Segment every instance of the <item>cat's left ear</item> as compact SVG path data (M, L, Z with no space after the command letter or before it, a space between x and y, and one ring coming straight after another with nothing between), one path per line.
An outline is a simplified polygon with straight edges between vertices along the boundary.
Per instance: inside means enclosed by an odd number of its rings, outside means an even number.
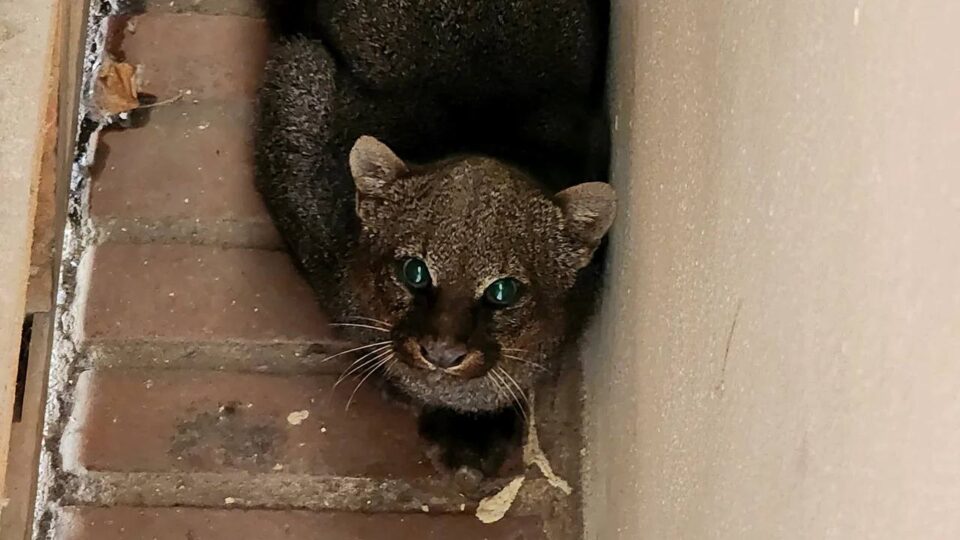
M609 184L602 182L590 182L571 187L556 194L555 200L562 210L565 220L565 229L575 242L579 243L582 249L583 257L582 264L586 264L613 222L616 212L616 193Z
M358 200L364 197L381 198L385 195L385 188L392 181L408 172L407 165L387 146L372 136L361 136L355 143L349 154L349 166L356 185Z

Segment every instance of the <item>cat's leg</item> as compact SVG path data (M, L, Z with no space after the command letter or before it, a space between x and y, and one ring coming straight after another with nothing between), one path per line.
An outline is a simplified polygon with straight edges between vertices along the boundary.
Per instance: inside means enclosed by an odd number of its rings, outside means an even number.
M434 445L435 459L440 467L453 472L460 487L466 491L476 489L483 478L496 476L511 454L519 451L522 440L523 420L514 409L506 409L495 412L473 413L463 413L446 408L426 407L420 412L419 425L420 435Z
M349 172L348 154L358 137L368 135L376 137L405 157L418 157L423 147L442 154L444 138L439 127L445 124L434 107L411 98L374 94L362 88L340 67L321 41L302 38L294 38L276 43L267 65L260 97L259 123L257 132L256 175L257 184L278 227L320 295L336 284L324 279L324 275L339 281L344 257L352 245L356 222L354 182Z
M256 138L256 182L275 223L297 259L313 278L326 273L311 272L310 267L330 269L329 276L334 278L338 267L334 255L347 247L347 232L353 216L349 203L353 190L346 163L345 136L337 130L337 109L342 91L335 64L321 43L300 38L277 42L268 61L259 98L259 114ZM313 283L320 294L327 284Z

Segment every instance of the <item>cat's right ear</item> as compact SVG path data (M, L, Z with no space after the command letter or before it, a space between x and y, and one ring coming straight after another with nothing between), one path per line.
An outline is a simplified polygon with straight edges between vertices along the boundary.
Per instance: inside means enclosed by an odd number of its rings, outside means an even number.
M349 154L349 166L356 185L358 199L365 197L376 198L384 198L387 184L408 172L406 164L387 146L372 136L361 136L355 143Z
M602 182L588 182L565 189L557 194L556 199L565 217L565 230L579 247L581 265L586 265L611 226L616 213L616 193L609 184Z

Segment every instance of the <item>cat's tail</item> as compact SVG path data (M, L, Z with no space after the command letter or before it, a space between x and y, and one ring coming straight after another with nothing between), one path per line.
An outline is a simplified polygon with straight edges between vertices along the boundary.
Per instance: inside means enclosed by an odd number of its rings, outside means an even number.
M302 35L308 37L316 37L319 31L318 16L318 0L259 0L268 22L272 33L277 37Z

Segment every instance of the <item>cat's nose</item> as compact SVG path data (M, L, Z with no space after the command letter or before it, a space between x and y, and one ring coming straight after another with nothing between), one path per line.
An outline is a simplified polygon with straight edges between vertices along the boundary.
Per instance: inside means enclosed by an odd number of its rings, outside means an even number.
M468 351L466 346L462 344L443 339L436 339L428 338L420 341L420 351L423 357L429 362L439 368L452 368L457 366L463 362L467 355Z

